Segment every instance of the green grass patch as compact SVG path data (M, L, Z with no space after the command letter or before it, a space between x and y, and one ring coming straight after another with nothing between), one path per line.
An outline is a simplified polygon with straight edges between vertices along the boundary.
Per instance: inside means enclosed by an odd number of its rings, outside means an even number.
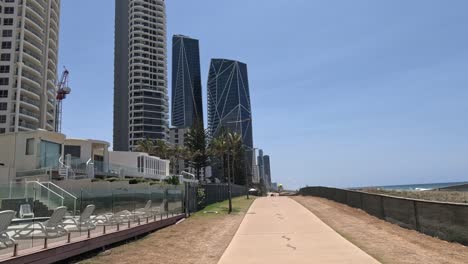
M228 215L228 200L209 205L193 215L193 216L198 217L210 217L224 215ZM251 195L249 200L244 196L240 197L234 198L232 200L232 214L246 213L255 199L257 198ZM217 214L212 212L218 212Z

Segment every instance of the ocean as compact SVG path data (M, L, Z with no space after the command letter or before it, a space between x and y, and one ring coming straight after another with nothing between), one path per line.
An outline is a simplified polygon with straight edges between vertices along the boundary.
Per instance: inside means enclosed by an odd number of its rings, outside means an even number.
M380 186L364 187L367 188L377 188L387 190L411 191L419 191L435 189L464 184L468 184L468 182L450 182L446 183L439 183L419 184L399 185L384 186Z

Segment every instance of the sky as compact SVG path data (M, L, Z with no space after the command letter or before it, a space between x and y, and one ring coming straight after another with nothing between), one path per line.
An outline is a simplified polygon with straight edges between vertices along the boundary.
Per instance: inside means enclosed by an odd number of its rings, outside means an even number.
M169 81L171 77L171 38L173 34L184 34L200 40L204 108L206 113L206 87L210 58L234 59L247 63L253 115L254 145L270 155L273 181L284 184L287 189L295 189L308 185L350 187L460 181L468 181L468 15L468 0L394 0L390 1L376 0L205 0L201 1L169 0L167 4L168 29ZM64 103L63 132L71 137L101 139L112 142L113 90L114 0L62 0L59 65L61 72L64 65L70 70L70 86L73 92Z

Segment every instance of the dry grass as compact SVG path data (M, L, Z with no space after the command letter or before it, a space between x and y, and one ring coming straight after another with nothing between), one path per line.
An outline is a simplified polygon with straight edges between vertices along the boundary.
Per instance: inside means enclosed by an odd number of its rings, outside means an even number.
M321 198L313 197L297 196L293 198L307 208L324 222L348 240L378 260L383 263L423 263L427 264L452 263L468 263L468 248L459 244L446 242L423 234L413 230L408 230L374 217L361 210Z
M450 191L396 191L392 190L372 189L364 189L360 191L362 191L370 193L379 194L389 195L393 196L409 198L425 200L432 201L449 202L460 203L468 203L468 192Z
M244 216L254 199L247 200L243 197L233 199L233 205L234 213L230 215L227 214L227 202L218 203L210 206L186 220L178 224L156 232L144 238L137 241L113 248L96 256L80 262L80 263L95 264L124 263L133 264L156 263L175 264L179 263L190 264L216 264L229 244L243 219ZM204 214L203 211L218 211L218 214Z

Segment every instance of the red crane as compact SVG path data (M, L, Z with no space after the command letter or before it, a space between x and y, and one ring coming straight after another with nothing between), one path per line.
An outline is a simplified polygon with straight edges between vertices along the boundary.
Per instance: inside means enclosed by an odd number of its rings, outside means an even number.
M55 127L55 131L60 133L61 131L62 119L62 102L66 97L67 95L71 93L71 90L68 85L69 75L69 71L65 68L62 74L60 81L57 85L56 106L56 116Z

